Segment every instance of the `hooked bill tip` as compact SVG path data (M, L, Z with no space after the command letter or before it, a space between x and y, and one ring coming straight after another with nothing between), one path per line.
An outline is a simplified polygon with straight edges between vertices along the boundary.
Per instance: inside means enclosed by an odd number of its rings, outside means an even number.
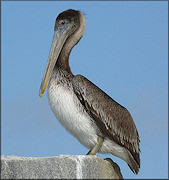
M44 83L42 83L39 91L39 95L42 99L43 95L43 94L46 88L46 82ZM42 82L43 82L43 81L42 80Z
M43 96L43 93L40 93L39 91L39 95L42 99Z

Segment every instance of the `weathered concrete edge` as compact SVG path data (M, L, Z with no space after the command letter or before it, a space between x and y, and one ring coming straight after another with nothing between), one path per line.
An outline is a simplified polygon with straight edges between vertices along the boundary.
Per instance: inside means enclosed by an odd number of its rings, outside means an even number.
M93 178L98 179L123 179L119 166L111 160L103 160L101 157L97 156L74 155L73 155L59 155L61 156L47 157L32 157L10 156L1 156L1 179L16 179L29 178L40 179L44 178L48 179L55 178L62 178L85 179L89 179Z

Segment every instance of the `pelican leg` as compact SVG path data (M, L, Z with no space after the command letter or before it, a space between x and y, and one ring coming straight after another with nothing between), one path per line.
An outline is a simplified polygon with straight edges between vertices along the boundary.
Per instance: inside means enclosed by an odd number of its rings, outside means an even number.
M97 140L97 144L95 145L93 149L88 152L87 155L95 155L97 153L101 146L103 141L103 138L98 136Z

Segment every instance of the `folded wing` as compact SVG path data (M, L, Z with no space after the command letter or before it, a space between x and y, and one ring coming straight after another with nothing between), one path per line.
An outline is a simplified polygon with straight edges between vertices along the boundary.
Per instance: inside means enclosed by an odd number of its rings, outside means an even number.
M73 79L73 87L74 91L78 98L85 108L88 113L93 119L97 125L104 136L105 136L109 138L121 146L122 146L128 149L139 166L140 167L139 145L140 139L139 141L139 136L135 125L133 120L128 110L124 107L119 104L94 84L86 78L80 75L76 75Z

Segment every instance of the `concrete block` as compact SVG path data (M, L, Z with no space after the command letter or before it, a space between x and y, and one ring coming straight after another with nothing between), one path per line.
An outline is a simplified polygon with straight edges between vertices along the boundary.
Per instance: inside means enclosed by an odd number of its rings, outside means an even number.
M1 179L121 179L123 178L121 174L120 169L116 163L109 159L105 160L98 156L84 155L59 155L61 156L49 157L31 157L9 156L1 156Z

